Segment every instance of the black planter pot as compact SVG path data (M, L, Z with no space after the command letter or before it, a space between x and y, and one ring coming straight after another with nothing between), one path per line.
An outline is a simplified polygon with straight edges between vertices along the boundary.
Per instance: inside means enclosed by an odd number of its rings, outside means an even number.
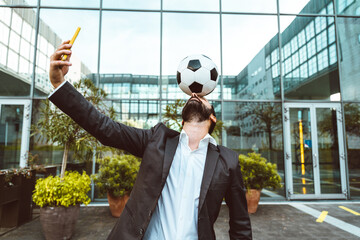
M18 219L21 188L21 180L22 180L20 176L14 176L12 181L15 186L7 187L5 185L5 174L1 174L0 177L0 227L5 228L9 228L14 227L18 225Z
M74 205L76 206L62 207L63 206L55 207L46 207L40 208L40 220L45 238L48 240L64 240L69 239L72 237L79 214L80 209L80 205Z
M35 187L36 177L35 170L31 170L30 172L30 176L26 177L25 176L21 176L21 188L19 206L18 220L18 224L16 225L20 225L32 220L32 214L33 210L32 205L32 192L34 191Z

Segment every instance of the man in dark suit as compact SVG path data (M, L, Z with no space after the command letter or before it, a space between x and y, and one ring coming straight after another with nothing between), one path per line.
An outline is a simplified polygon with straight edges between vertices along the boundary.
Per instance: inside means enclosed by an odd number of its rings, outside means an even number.
M69 83L63 80L70 66L71 46L66 40L55 52L51 57L50 68L50 79L55 91L48 97L52 102L81 126L105 145L125 150L134 155L142 158L141 166L135 183L129 199L122 214L107 239L117 239L130 240L134 239L157 240L193 240L197 239L206 240L216 239L213 226L218 216L224 196L229 209L229 233L230 239L252 239L251 225L247 210L247 206L244 187L237 154L230 149L217 145L215 140L209 135L215 126L216 120L214 109L206 99L193 94L184 107L182 112L183 126L181 133L168 129L164 124L160 123L148 130L133 128L114 121L99 112ZM66 61L60 61L63 54L69 55Z

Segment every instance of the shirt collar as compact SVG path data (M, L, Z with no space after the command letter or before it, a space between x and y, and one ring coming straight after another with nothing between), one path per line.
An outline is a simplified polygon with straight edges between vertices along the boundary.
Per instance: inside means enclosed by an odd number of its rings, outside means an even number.
M217 146L216 140L209 134L207 133L204 137L204 138L200 140L199 147L204 143L205 143L207 147L208 143L211 143L216 146ZM186 144L184 145L188 146L189 141L187 133L182 129L180 134L179 141L181 143Z

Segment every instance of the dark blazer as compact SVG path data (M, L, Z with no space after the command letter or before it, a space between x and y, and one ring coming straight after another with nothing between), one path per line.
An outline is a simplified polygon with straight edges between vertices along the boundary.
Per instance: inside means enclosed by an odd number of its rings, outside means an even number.
M65 83L62 87L57 90L49 99L58 107L103 144L109 146L125 150L134 155L142 158L140 169L129 199L122 214L107 239L135 240L143 237L162 191L179 141L179 132L167 128L164 124L160 123L148 130L130 127L114 121L99 112L69 83ZM230 239L252 239L251 225L247 210L247 204L245 196L245 190L238 160L238 155L233 151L225 147L209 144L201 187L198 211L198 234L199 240L207 240L216 239L213 226L218 216L224 196L229 209L230 219L229 223L230 227L229 233Z

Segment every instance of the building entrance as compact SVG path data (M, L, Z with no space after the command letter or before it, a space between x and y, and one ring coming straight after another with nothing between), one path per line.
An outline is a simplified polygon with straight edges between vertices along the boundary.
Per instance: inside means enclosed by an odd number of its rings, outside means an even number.
M285 158L287 195L289 199L345 199L347 195L345 172L345 157L344 153L341 109L340 104L326 103L323 104L291 103L284 104L285 142Z
M26 159L28 146L29 136L29 131L28 131L30 120L30 100L13 100L0 100L0 169L16 168L20 166L25 168L26 164Z

